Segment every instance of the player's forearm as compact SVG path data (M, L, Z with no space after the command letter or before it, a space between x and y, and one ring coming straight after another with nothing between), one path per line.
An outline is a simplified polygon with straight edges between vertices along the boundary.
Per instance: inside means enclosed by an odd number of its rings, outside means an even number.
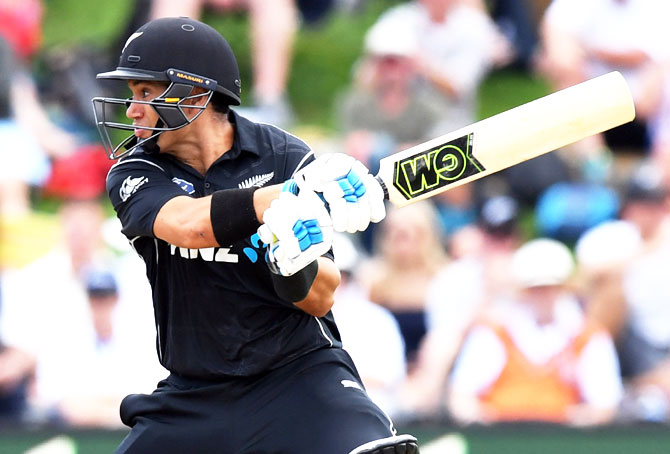
M319 317L326 315L330 310L334 302L334 292L340 282L340 273L338 269L330 259L322 257L318 259L319 270L315 279L306 298L300 302L294 303L297 307L309 314Z
M175 246L195 249L218 246L213 232L209 214L211 197L193 198L186 196L178 196L166 202L160 210L154 222L154 236Z
M255 190L251 198L247 199L238 197L244 190L230 190L224 198L218 195L196 198L184 196L175 197L166 203L159 212L154 223L154 232L155 236L175 246L195 249L229 245L243 238L253 235L262 220L262 214L278 196L281 189L281 184ZM249 219L244 219L245 213L251 213ZM217 204L218 209L213 210L213 204Z

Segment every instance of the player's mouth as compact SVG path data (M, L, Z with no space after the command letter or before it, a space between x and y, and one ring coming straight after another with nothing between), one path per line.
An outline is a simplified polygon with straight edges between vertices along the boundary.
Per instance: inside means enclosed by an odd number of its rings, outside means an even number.
M134 129L134 134L137 138L144 139L150 137L152 133L149 129L145 129L140 125L132 125L136 127L136 129Z

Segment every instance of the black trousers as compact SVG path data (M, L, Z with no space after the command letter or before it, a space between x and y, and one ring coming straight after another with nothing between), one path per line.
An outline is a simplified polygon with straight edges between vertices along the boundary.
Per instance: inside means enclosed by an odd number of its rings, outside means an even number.
M388 416L367 397L351 358L341 349L331 348L313 352L263 376L250 378L238 378L212 382L186 379L173 374L159 383L158 388L150 395L137 394L126 396L121 405L121 418L132 430L117 449L118 454L160 453L287 454L346 454L364 443L396 435Z

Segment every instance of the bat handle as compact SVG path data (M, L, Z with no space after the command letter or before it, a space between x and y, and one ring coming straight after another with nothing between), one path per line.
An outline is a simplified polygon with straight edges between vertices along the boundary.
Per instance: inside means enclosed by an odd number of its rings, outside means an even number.
M382 179L378 174L375 178L377 180L381 187L384 193L384 199L389 200L389 193L386 185Z

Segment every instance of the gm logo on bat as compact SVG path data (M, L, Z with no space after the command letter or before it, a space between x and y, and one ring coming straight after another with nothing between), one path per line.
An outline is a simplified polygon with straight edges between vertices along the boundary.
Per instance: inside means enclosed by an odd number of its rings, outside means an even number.
M484 166L471 154L474 132L396 162L393 184L403 195L406 199L410 200L417 197L481 172L485 170Z

